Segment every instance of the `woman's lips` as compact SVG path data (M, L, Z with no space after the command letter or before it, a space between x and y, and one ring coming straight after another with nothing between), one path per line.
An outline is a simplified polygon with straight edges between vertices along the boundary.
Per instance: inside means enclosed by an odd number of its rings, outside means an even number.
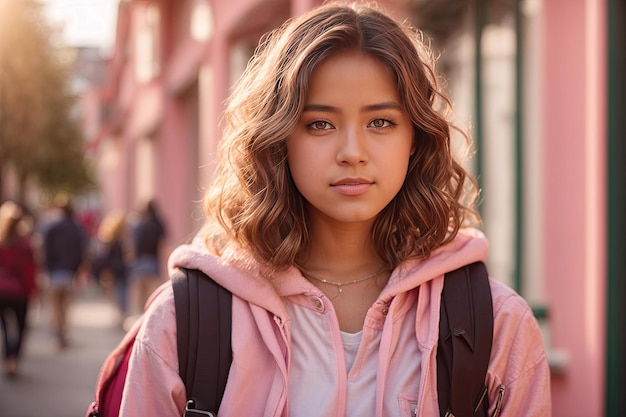
M374 182L364 179L343 179L336 182L331 185L335 191L343 195L350 196L355 196L360 195L364 193L369 190L369 188L373 186Z

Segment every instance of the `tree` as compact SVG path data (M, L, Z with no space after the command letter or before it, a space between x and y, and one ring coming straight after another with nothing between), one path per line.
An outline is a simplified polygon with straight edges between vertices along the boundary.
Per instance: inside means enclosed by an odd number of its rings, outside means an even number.
M80 192L94 185L83 150L84 139L77 121L71 118L75 100L70 90L70 65L63 57L61 48L53 44L54 37L51 28L43 22L40 4L31 0L0 0L0 197L2 197L3 174L9 169L13 171L18 183L18 200L23 203L26 183L33 180L44 192L53 193L62 190L72 193Z

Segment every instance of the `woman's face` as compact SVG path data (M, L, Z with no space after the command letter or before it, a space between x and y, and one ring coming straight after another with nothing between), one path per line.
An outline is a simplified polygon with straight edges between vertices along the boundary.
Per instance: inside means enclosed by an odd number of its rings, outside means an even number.
M287 140L288 163L295 184L308 203L309 213L313 221L318 220L334 223L371 223L402 187L407 173L409 158L413 151L413 125L402 105L396 89L394 78L382 63L371 56L358 52L338 53L326 59L317 66L312 75L302 114L295 130Z

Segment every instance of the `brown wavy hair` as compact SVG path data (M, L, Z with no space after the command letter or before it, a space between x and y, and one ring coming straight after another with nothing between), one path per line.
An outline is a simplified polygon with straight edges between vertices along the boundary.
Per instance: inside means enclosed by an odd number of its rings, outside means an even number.
M280 269L296 263L309 243L309 232L306 218L305 201L292 180L287 162L286 139L294 129L301 115L311 76L317 65L329 56L349 50L361 51L381 61L394 76L401 101L414 125L415 152L410 159L406 180L398 194L377 217L371 231L372 242L379 257L390 268L411 257L428 257L433 250L453 239L461 227L479 222L479 216L472 208L477 192L476 182L452 156L450 138L452 126L446 118L451 104L442 92L434 68L434 59L420 31L397 21L376 7L359 4L327 4L289 21L263 38L228 101L225 117L224 135L220 143L220 157L215 179L205 198L205 205L208 215L207 241L214 252L230 242L247 249L267 266ZM469 149L469 136L462 134Z

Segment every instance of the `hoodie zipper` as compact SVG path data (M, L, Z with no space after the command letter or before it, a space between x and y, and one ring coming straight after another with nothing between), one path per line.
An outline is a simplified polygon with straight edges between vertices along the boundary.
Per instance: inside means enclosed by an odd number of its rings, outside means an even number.
M274 416L282 415L287 406L287 396L286 394L288 389L287 384L287 374L289 373L288 364L290 363L290 359L288 358L283 358L285 361L285 365L286 365L283 376L283 389L282 394L276 404L276 407L271 415ZM273 320L278 328L282 338L285 345L288 346L288 342L287 333L285 329L284 323L280 316L274 315ZM289 355L289 350L287 347L286 354Z
M491 417L497 417L500 413L502 405L503 398L505 391L505 386L501 384L498 390L498 395L494 412Z

